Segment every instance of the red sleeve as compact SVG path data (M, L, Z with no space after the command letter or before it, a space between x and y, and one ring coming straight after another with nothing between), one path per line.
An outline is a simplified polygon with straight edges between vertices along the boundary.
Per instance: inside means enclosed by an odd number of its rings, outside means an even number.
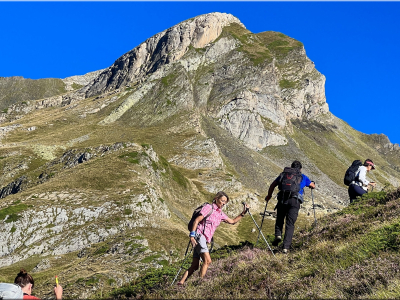
M35 300L39 300L41 299L31 295L23 295L23 299L26 300L24 299Z

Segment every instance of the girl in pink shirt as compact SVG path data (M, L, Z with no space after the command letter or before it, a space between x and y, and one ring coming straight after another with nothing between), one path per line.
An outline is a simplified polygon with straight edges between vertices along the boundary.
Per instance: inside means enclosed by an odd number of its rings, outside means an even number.
M220 190L215 196L212 204L205 205L200 212L200 215L194 220L193 227L189 235L193 248L193 260L191 266L184 274L182 278L178 283L178 285L182 285L186 280L189 277L200 267L200 258L202 259L203 263L200 269L200 276L202 279L205 275L209 265L211 264L211 258L208 250L207 243L210 243L216 229L222 221L229 224L236 224L246 213L249 206L246 204L242 213L232 220L224 213L222 212L222 208L228 203L229 199L228 195ZM208 216L205 221L203 219ZM209 215L211 209L212 213Z

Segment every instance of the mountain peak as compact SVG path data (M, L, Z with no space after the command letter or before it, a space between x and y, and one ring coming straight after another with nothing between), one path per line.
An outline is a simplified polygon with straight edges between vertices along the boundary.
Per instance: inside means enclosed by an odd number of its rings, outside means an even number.
M217 39L225 26L236 23L245 28L239 19L230 14L215 12L198 16L182 22L151 37L139 45L116 60L114 64L102 72L85 90L86 97L90 97L111 90L116 89L145 75L153 72L162 66L179 60L186 53L190 47L201 48Z
M194 30L191 39L191 44L196 48L203 48L204 46L218 38L222 31L222 28L229 25L233 23L237 23L245 28L245 26L241 23L239 19L230 14L215 12L214 13L204 14L185 21L169 29L170 30L177 30L181 25L186 31L189 29L189 34L192 33L190 29L194 28Z

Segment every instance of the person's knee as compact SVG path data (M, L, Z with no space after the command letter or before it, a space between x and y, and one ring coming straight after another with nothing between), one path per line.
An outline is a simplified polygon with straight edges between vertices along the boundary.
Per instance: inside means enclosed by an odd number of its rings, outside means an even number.
M205 257L204 263L207 265L210 265L212 261L211 258L212 257L207 256L209 257Z
M212 261L211 262L211 258L209 254L210 253L204 253L202 256L202 260L204 265L210 265Z

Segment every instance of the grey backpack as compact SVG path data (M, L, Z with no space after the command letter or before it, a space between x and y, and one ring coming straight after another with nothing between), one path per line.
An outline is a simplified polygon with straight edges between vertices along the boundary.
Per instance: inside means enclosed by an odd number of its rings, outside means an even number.
M0 283L0 299L4 300L7 299L23 299L23 293L21 287L15 284L5 283Z

